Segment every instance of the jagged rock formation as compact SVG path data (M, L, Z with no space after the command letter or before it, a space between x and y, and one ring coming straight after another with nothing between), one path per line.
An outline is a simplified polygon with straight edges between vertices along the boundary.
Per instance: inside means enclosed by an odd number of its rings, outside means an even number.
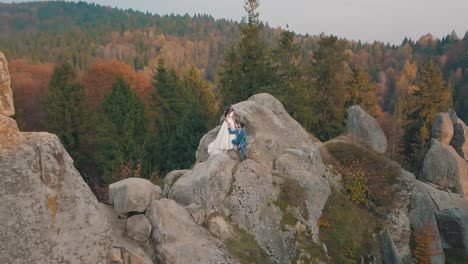
M100 205L92 192L73 165L73 161L64 148L57 136L47 133L23 133L19 131L16 122L12 119L5 116L14 114L14 110L12 102L7 65L4 55L0 53L0 196L2 200L0 204L0 222L2 226L0 230L0 263L107 263L110 259L112 243L109 225L100 209Z
M465 161L466 139L465 134L467 134L466 126L461 120L457 118L456 114L452 109L447 113L437 113L432 129L432 137L430 147L424 159L421 177L422 180L431 182L437 184L443 189L447 189L453 192L464 194L468 194L468 169L466 159Z

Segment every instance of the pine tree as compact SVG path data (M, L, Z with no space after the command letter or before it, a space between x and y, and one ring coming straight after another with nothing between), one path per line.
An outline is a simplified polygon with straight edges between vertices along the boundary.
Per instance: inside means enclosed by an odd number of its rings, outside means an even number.
M313 110L314 120L310 129L320 140L327 140L337 136L344 131L345 125L345 115L346 111L345 107L346 95L345 82L347 77L345 69L348 58L345 52L344 40L340 40L335 36L326 36L322 34L318 43L318 48L314 55L313 73L315 80L316 90L314 95Z
M78 164L81 157L79 153L81 138L84 132L84 119L85 115L84 104L84 90L83 86L78 80L75 72L72 66L67 62L56 67L50 80L48 93L44 103L44 107L47 117L46 126L50 132L55 133L61 140L67 150Z
M166 169L169 170L190 168L195 161L195 153L198 147L199 142L201 138L206 132L207 128L205 122L203 113L200 110L196 105L192 105L191 110L185 113L176 129L173 132L169 141L167 150L168 154L168 158L166 162Z
M259 6L259 0L246 0L244 6L248 16L243 18L243 22L239 25L241 39L239 43L228 51L224 61L221 65L218 74L222 100L223 105L227 105L244 100L253 95L260 92L265 91L265 87L269 86L273 74L269 59L270 51L262 37L263 24L259 21L259 14L257 10Z
M168 171L169 157L168 149L172 136L184 114L188 111L191 100L187 96L187 91L182 84L177 73L172 69L167 69L164 60L160 58L153 80L152 108L155 116L155 126L156 130L150 146L151 160L153 166L163 173Z
M451 104L451 92L450 88L446 86L441 72L432 59L426 65L424 71L415 91L410 94L409 101L405 112L407 121L404 126L405 132L404 138L405 142L405 149L408 165L415 170L419 170L423 156L427 148L427 144L430 138L431 128L437 112L443 112L447 111Z
M288 112L305 127L308 127L310 116L310 97L311 99L310 87L305 79L305 68L300 61L300 45L294 41L294 33L287 30L283 30L277 46L272 52L272 65L274 73L274 77L270 87L269 92L281 101Z
M100 168L105 175L108 183L120 178L133 177L142 167L146 168L148 160L145 150L148 135L147 130L147 123L144 106L140 99L133 93L128 83L122 77L118 77L114 82L110 94L102 101L100 116L100 121L97 125L96 154L96 160Z

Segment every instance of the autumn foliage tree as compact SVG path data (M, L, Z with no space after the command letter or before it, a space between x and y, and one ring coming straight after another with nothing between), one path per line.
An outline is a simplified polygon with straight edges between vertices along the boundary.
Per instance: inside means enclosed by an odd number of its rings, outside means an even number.
M431 128L437 112L446 112L449 108L451 104L451 90L446 84L439 69L431 59L426 65L422 74L421 80L417 83L417 89L409 95L409 101L405 110L406 114L406 122L404 126L405 132L404 138L405 142L405 148L408 164L414 169L418 169L421 164L421 160L426 150L431 134Z

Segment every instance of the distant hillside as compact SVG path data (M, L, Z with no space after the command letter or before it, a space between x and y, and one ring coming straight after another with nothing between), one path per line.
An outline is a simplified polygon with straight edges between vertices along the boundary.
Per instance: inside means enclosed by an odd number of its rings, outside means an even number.
M87 68L95 57L123 60L138 69L150 64L150 60L160 53L165 53L168 57L173 46L175 52L174 57L184 57L183 59L177 58L179 66L183 64L182 60L190 60L186 53L192 53L193 61L200 68L208 67L211 73L226 48L230 46L232 42L238 38L238 23L222 19L215 20L212 16L204 15L191 16L171 15L162 16L130 10L124 10L80 2L76 3L64 2L34 2L32 3L8 4L0 3L0 47L10 59L25 58L35 63L56 62L71 58L74 65L81 69Z

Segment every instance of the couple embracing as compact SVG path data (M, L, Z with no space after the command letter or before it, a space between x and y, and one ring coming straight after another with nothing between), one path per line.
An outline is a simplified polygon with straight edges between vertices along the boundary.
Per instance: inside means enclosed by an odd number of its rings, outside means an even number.
M245 146L246 148L246 134L245 129L243 123L236 120L236 116L233 107L229 106L225 111L223 116L224 120L218 133L216 138L213 142L209 144L208 148L208 152L210 156L218 153L224 153L228 150L234 149L236 147L241 153L243 161L246 159Z

